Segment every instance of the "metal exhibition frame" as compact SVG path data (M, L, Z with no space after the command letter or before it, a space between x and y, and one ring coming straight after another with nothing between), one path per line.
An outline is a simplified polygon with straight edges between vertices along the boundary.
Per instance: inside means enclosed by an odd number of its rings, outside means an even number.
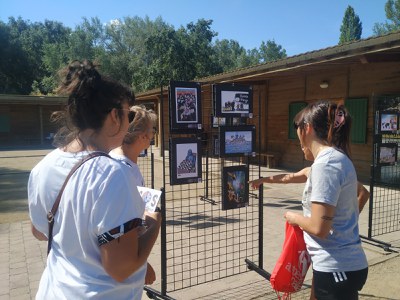
M400 95L384 95L374 97L374 104L373 102L374 111L373 150L371 171L370 192L369 221L367 240L369 239L383 245L386 250L392 245L372 238L400 230L400 165L398 161L399 156L400 138L399 124L400 116Z
M222 171L224 167L237 166L245 166L248 170L250 181L261 177L260 158L254 158L256 153L236 157L222 158L215 152L215 139L219 134L219 126L213 126L212 122L208 124L204 122L205 118L212 118L203 114L203 124L207 124L207 128L200 128L198 132L189 134L173 133L165 139L165 129L161 128L162 140L164 144L161 148L165 150L170 138L183 137L195 137L201 139L202 147L202 181L186 184L170 185L170 158L168 152L163 151L163 195L161 201L161 206L163 217L161 228L161 292L145 286L149 298L173 299L167 293L183 289L254 270L261 274L266 273L263 269L263 201L262 187L254 192L249 192L248 206L226 210L222 210L221 204L222 198ZM248 124L249 118L241 118L236 121L237 126ZM258 119L258 128L261 128L259 112L252 114L253 121ZM163 91L161 88L161 112L164 111ZM226 125L233 125L233 118L226 118ZM255 150L259 151L260 132L258 132L258 143ZM258 108L262 102L258 96ZM160 124L165 124L163 119Z

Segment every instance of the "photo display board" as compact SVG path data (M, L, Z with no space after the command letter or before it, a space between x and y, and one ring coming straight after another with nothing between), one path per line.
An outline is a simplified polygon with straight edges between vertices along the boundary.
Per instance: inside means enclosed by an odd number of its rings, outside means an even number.
M214 102L214 115L217 117L244 117L253 118L253 91L251 86L245 85L219 84L216 84L213 86Z
M381 143L383 144L378 144L378 159L379 157L378 165L382 166L386 166L393 165L398 162L397 161L398 145L397 143Z
M380 111L379 120L380 120L378 128L378 133L381 134L385 134L396 133L399 127L399 114L395 112L385 111L381 112Z
M249 175L248 168L244 165L240 165L236 166L223 167L222 186L222 210L226 210L238 208L248 206L249 202L249 190L248 185Z
M201 182L202 178L202 166L201 143L201 138L170 138L170 184L173 185L193 183Z
M251 125L243 125L241 126L223 126L219 128L219 135L220 139L219 141L220 149L219 153L220 157L246 156L255 156L255 147L256 143L255 126Z
M170 131L175 133L190 132L195 132L202 129L201 100L201 87L200 83L196 82L170 81L169 92L170 126Z

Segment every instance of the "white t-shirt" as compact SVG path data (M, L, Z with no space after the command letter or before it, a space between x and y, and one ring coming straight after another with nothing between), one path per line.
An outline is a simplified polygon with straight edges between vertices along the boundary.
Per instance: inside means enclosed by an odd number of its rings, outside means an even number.
M110 156L119 161L131 167L131 172L132 172L135 179L135 185L138 186L143 186L144 188L145 184L144 179L138 165L130 159L124 155L116 154L115 152L111 151L109 154Z
M368 266L365 254L361 245L358 223L359 213L357 195L357 176L353 165L349 158L343 153L333 148L328 148L321 151L313 163L303 194L303 208L304 216L311 217L311 206L312 202L325 203L335 207L335 213L333 218L332 231L325 239L322 239L304 232L304 236L308 251L311 257L313 264L313 269L322 272L338 272L355 271L363 269Z
M129 221L143 216L144 206L136 187L132 185L132 173L122 165L110 158L102 156L91 159L84 163L71 177L63 193L58 211L55 217L52 248L47 259L47 264L40 282L36 299L141 299L146 271L146 263L122 283L115 281L104 269L101 262L100 248L98 244L98 236ZM33 168L30 175L28 185L28 194L30 218L33 224L40 232L47 234L48 228L46 215L51 208L68 174L74 165L89 152L83 152L74 154L55 149ZM132 197L139 200L132 202Z

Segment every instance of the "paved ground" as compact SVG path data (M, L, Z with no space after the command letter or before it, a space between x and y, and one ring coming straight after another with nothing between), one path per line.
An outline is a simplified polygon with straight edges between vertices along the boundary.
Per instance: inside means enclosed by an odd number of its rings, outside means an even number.
M45 252L46 244L38 241L33 238L30 232L28 217L26 195L26 184L30 169L50 150L46 149L29 150L6 150L0 151L0 295L0 299L34 299L40 277L45 265L46 256ZM250 271L242 274L233 276L173 292L167 294L171 297L177 299L209 299L213 300L234 299L273 299L277 298L269 283L254 271ZM284 186L272 185L264 189L264 216L265 222L264 233L264 270L271 271L280 252L284 233L284 227L283 212L294 207L285 200L290 199L298 199L302 189L302 185L288 185ZM364 241L363 245L370 265L368 281L361 293L360 299L400 299L400 256L394 253L387 252L380 248ZM399 250L400 244L400 232L377 237L378 239L392 244L394 250ZM157 274L160 274L160 245L158 241L149 260L154 267ZM308 299L310 273L306 279L304 290L292 296L292 299ZM360 218L361 234L367 235L368 218L366 206ZM263 169L263 175L280 172L280 170ZM160 291L160 277L157 282L152 286L155 290ZM149 299L145 292L143 299Z

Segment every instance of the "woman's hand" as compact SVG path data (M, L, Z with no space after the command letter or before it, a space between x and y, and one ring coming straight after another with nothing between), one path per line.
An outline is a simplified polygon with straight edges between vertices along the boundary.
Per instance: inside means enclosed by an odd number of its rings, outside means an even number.
M146 211L144 216L145 218L146 225L149 227L155 226L160 227L161 225L162 215L161 217L161 212L153 212L155 213L148 212Z
M300 215L299 214L289 211L285 212L285 213L284 217L289 224L294 226L298 226L296 219L298 218L296 217Z
M254 189L260 188L258 187L263 184L263 178L261 178L256 180L250 181L249 182L250 186Z

